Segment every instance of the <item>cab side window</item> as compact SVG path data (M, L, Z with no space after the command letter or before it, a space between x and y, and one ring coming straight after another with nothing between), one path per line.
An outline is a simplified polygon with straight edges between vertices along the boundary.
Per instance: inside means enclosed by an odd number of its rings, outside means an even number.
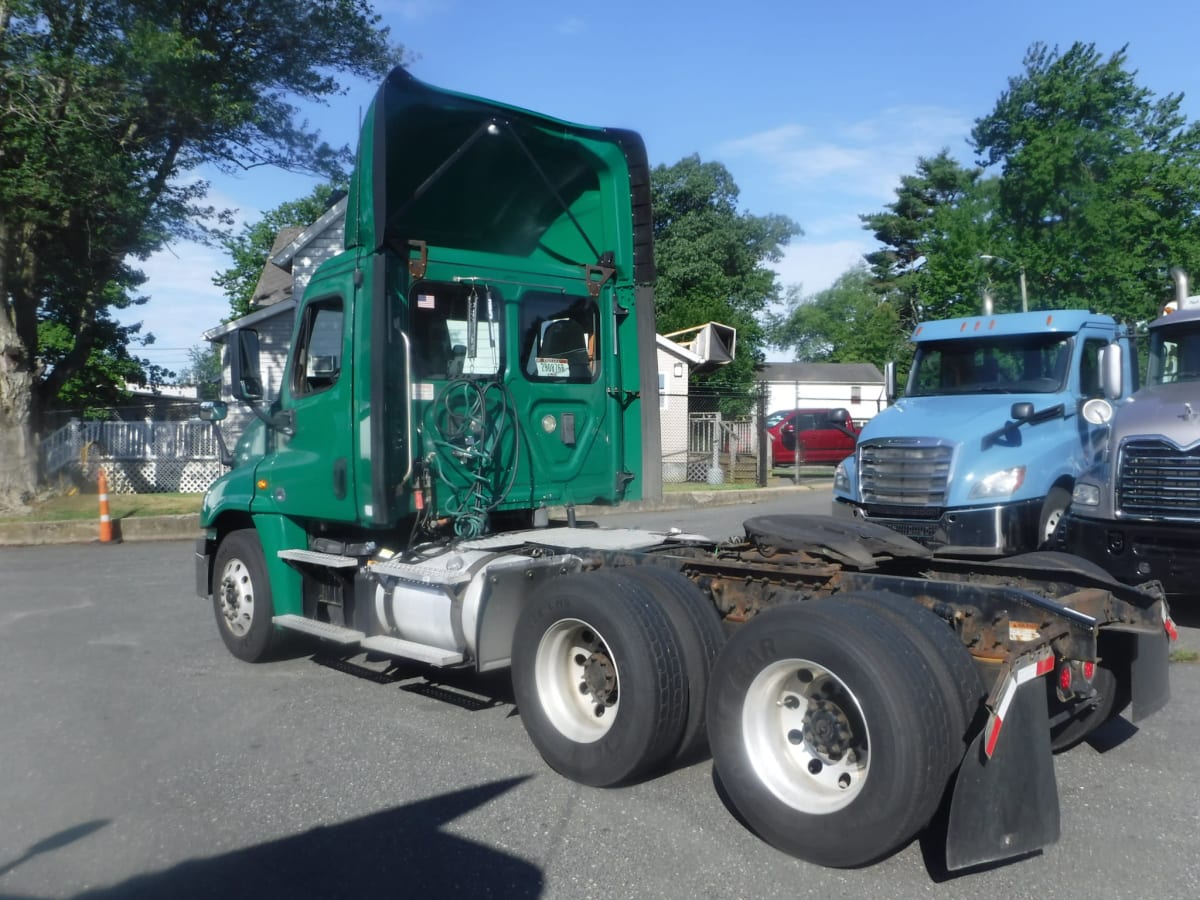
M1080 365L1080 394L1087 399L1099 398L1103 396L1100 380L1100 354L1107 341L1095 339L1089 339L1084 342Z
M592 383L599 375L599 311L594 301L588 297L531 291L521 298L521 357L525 374L529 380L575 383Z
M420 281L411 288L409 299L409 336L411 340L414 378L418 380L444 380L466 375L494 376L501 370L503 363L502 297L496 287L470 282L446 282Z
M328 388L335 384L340 376L343 344L343 304L340 296L313 301L304 308L301 326L298 334L292 376L292 390L294 395L299 396L315 393Z

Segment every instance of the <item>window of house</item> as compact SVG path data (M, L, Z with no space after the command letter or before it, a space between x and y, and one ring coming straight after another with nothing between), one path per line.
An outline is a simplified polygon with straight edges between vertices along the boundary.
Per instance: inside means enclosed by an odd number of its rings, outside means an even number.
M310 394L326 389L335 384L340 376L343 345L343 305L341 297L331 297L318 300L308 304L304 309L301 327L298 335L292 377L292 389L296 396Z
M862 397L862 386L855 385L851 387L851 392L850 400L852 404L857 404L861 403Z

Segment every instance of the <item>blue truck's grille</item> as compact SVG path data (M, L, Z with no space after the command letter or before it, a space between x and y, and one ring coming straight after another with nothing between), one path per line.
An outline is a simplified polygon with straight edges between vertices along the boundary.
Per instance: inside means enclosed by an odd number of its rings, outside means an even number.
M1200 518L1200 447L1183 450L1163 440L1137 440L1124 443L1120 451L1116 501L1118 513L1128 516L1191 520Z
M918 507L940 507L945 504L953 451L953 447L930 439L881 439L860 444L858 450L860 488L863 502L869 506Z

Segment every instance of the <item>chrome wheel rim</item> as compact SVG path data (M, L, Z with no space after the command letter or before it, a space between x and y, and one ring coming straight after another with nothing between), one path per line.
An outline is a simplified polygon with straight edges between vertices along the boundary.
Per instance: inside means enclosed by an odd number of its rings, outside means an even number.
M599 631L582 620L571 618L557 621L547 629L539 642L534 667L536 689L543 710L552 725L568 739L581 743L592 743L604 737L613 726L619 707L619 676L616 663L607 642Z
M232 634L238 637L244 637L248 634L253 623L254 611L254 586L250 571L242 560L233 557L225 564L218 587L220 608L223 622Z
M810 660L790 659L775 662L758 673L745 694L742 711L742 725L747 756L760 781L780 800L796 810L811 814L828 814L846 807L859 795L867 783L871 761L868 729L859 701L845 683L831 671Z

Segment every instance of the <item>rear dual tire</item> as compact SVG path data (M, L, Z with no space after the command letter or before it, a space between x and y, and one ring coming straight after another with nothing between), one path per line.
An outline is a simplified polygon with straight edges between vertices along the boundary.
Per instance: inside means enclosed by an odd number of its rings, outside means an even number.
M680 743L688 702L688 687L671 622L646 587L606 571L565 575L546 583L524 608L514 632L511 673L515 699L528 735L546 762L555 770L577 782L598 787L627 783L643 776L665 761Z
M913 637L910 626L867 603L830 599L784 604L759 614L730 638L713 671L708 704L709 737L718 779L737 814L765 840L787 853L823 866L846 867L865 865L906 844L932 818L962 753L965 710L964 693L948 685L927 643Z
M515 629L512 656L513 691L530 740L551 767L576 781L593 786L611 786L641 779L672 759L690 762L704 751L706 740L706 696L711 669L725 636L711 601L681 573L646 565L568 575L546 583L525 607Z

